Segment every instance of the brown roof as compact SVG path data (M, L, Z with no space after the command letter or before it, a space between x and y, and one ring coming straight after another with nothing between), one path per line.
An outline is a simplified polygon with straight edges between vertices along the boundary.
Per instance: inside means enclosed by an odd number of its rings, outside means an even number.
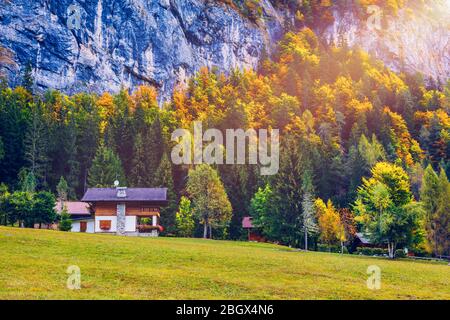
M70 215L89 215L91 214L88 207L86 203L83 202L65 201L64 204L66 206L67 210ZM61 203L62 202L58 201L55 206L55 210L60 214L62 210L61 209Z
M126 197L117 197L117 188L89 188L86 192L81 201L86 202L105 202L109 201L134 202L143 201L150 202L154 202L163 203L167 202L167 188L129 188L125 189Z
M362 244L371 244L371 242L366 236L364 233L356 233L355 236L360 240Z

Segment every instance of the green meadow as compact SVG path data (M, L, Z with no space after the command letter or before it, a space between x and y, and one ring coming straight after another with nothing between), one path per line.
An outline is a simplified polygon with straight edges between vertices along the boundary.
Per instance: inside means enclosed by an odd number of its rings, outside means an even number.
M450 267L443 263L402 260L391 261L379 258L311 252L301 252L277 245L255 243L174 238L138 238L27 229L0 227L0 299L450 299ZM368 290L366 283L368 277L367 268L373 264L381 268L381 290ZM67 268L74 265L81 269L81 290L67 290Z

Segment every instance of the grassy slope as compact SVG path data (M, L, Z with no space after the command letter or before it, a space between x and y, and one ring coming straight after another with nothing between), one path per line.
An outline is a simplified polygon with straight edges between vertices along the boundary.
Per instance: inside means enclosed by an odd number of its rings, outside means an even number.
M30 230L0 227L0 299L132 299L352 299L432 299L450 299L450 267L444 264L404 261L396 261L321 253L305 253L292 251L287 248L265 244L166 238L149 239L145 238L127 238L111 236L69 233L41 230ZM382 270L382 289L377 292L366 288L367 266L377 264ZM66 290L66 270L69 265L77 265L81 268L82 280L82 290Z

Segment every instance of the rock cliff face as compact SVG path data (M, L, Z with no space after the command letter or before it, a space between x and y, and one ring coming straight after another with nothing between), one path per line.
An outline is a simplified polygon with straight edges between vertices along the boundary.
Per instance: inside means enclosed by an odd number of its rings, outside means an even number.
M12 85L19 83L25 66L31 62L37 91L53 88L72 93L84 90L99 92L105 91L116 92L122 87L133 87L139 84L149 84L158 87L162 99L169 98L174 86L183 82L202 66L215 67L225 72L235 68L255 68L264 53L269 53L282 34L284 21L292 14L275 10L269 0L262 0L263 16L257 25L220 1L206 0L0 0L0 57L0 72L6 75ZM397 71L403 67L410 71L418 71L436 79L445 80L449 78L449 18L444 16L437 23L426 14L411 19L405 11L384 30L372 32L349 9L348 13L335 11L336 22L321 34L324 40L332 42L345 38L350 45L357 44L384 61Z
M344 40L351 46L357 45L367 51L373 56L385 62L385 64L395 71L405 71L411 73L421 72L427 79L431 78L442 83L446 82L450 77L450 1L436 1L427 1L427 6L415 9L414 7L400 11L397 17L386 16L381 10L379 16L381 20L378 26L374 10L370 19L364 20L358 19L353 11L334 11L335 22L320 35L324 40L336 44Z
M37 89L55 88L71 93L83 90L102 91L116 91L123 87L132 87L139 84L155 85L165 97L169 96L174 85L185 80L202 66L217 67L221 70L230 70L234 68L252 68L256 66L265 48L281 34L281 25L276 19L267 17L267 23L260 27L243 17L236 11L216 1L192 0L78 0L16 0L12 1L0 0L0 44L15 63L2 66L12 84L19 82L21 70L30 62L33 68ZM275 12L267 0L264 5L268 14Z

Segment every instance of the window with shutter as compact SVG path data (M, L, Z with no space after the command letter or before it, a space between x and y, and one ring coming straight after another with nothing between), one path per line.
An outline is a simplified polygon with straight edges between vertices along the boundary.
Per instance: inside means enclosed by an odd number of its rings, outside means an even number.
M100 229L103 230L110 230L111 228L111 220L101 220L100 223Z

